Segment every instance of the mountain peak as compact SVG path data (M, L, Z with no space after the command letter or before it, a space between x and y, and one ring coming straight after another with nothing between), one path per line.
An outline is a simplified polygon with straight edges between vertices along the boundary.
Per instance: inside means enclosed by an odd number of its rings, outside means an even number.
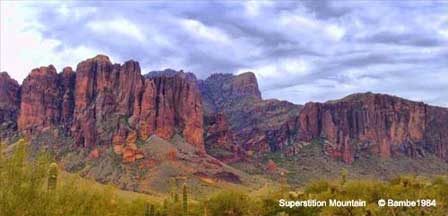
M96 61L111 62L109 57L107 55L101 54L99 54L94 57L90 59Z
M189 72L185 72L182 70L177 71L173 69L169 68L159 71L151 71L144 75L145 78L149 79L157 77L170 77L179 76L191 81L196 80L196 76L193 73Z
M341 102L356 102L372 100L372 101L376 99L385 99L399 101L397 100L403 101L416 103L420 103L419 102L410 100L396 96L387 94L375 93L369 91L369 92L351 94L340 99L332 100L327 101L326 103L331 104L333 104Z
M31 72L30 76L38 76L53 75L57 75L57 72L55 67L51 64L47 66L42 66L38 68L34 68Z

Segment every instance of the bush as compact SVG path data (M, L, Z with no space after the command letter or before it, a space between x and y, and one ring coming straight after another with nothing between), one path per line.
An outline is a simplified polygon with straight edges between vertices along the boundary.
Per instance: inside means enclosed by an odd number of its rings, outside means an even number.
M240 192L234 191L223 191L209 199L208 204L208 208L210 215L234 216L238 216L249 215L249 208L251 204L249 198L246 194Z

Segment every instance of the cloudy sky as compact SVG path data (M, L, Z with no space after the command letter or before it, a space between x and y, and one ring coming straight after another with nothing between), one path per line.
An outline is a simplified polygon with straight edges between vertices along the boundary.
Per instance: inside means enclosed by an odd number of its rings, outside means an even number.
M308 101L323 101L339 98L352 93L369 91L392 94L437 105L448 106L448 1L403 1L393 0L369 1L365 0L323 1L197 1L173 1L166 3L159 1L131 2L123 1L45 3L1 1L0 37L1 41L0 70L6 71L21 83L33 67L54 64L59 71L65 66L76 67L77 62L100 53L108 55L115 62L120 63L130 59L139 60L143 73L166 68L181 69L194 72L201 79L213 73L239 73L252 70L257 76L264 98L279 98L302 104Z

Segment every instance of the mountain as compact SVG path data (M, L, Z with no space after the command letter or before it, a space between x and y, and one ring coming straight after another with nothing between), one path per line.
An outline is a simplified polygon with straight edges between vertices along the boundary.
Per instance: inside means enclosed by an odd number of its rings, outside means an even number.
M1 72L0 75L0 138L4 138L8 137L13 136L13 134L17 129L17 120L19 112L20 100L20 87L17 81L13 80L6 72Z
M262 100L255 74L248 72L236 76L229 74L215 74L203 81L199 81L199 88L203 97L206 127L206 134L205 139L206 145L211 149L217 148L227 150L250 152L250 153L259 154L281 150L287 145L292 143L298 128L296 124L296 120L302 107L286 101L272 100Z
M202 133L202 103L195 83L178 76L168 77L157 77L146 79L141 75L139 64L131 60L122 65L112 64L107 56L98 55L94 58L88 59L78 64L76 73L70 68L65 68L62 73L58 74L52 65L34 69L22 84L20 111L18 119L18 130L31 135L52 128L61 128L74 139L76 146L89 148L106 145L114 145L114 149L119 154L129 148L137 151L134 144L137 138L144 140L153 134L166 139L171 138L176 132L183 134L187 142L193 145L200 151L204 151Z
M166 193L169 189L169 179L182 179L191 183L193 189L207 193L212 192L211 188L237 185L249 188L266 183L281 171L291 171L292 180L306 181L303 176L318 178L337 171L339 166L350 166L354 173L370 172L382 176L399 172L424 171L433 174L448 171L448 109L415 102L389 95L366 93L354 94L341 99L322 103L309 102L303 106L275 99L264 100L258 87L256 76L250 72L236 75L228 74L214 74L204 80L198 80L194 74L170 69L154 71L142 76L138 62L130 60L122 64L113 64L107 56L99 55L78 63L75 71L70 67L65 67L59 74L53 65L33 69L21 86L5 72L0 73L0 138L7 143L12 143L20 137L25 137L31 142L34 150L45 150L51 152L68 171L75 172L103 183L112 183L125 189L153 193ZM377 159L399 161L385 167Z
M323 148L334 158L340 159L349 164L356 160L361 152L367 152L385 158L389 158L401 153L413 158L423 157L427 154L433 154L448 162L448 110L445 108L430 106L421 102L415 102L392 96L380 94L366 93L362 94L353 94L342 99L325 103L307 103L299 116L300 127L298 140L309 141L316 138L323 138L327 140Z

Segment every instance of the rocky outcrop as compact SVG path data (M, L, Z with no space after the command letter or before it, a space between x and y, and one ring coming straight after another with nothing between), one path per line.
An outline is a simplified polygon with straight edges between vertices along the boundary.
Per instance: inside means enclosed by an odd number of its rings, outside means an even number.
M155 134L163 139L169 139L176 133L183 135L186 141L203 151L202 107L201 98L195 82L188 79L181 72L168 76L161 75L144 78L140 73L140 68L137 62L129 61L122 65L112 64L106 56L98 56L80 63L77 69L75 102L75 119L72 130L78 144L86 146L100 145L112 143L119 154L132 152L127 146L134 145L137 139L145 140L151 135ZM133 143L128 140L131 135L135 138Z
M252 72L248 72L235 76L231 74L214 74L205 80L198 83L205 103L206 111L215 112L220 112L230 108L234 105L241 101L261 101L261 94L258 88L258 84L255 76Z
M316 138L323 138L327 141L324 146L324 150L334 158L340 159L347 163L352 163L360 153L366 152L377 155L383 158L388 158L397 154L403 153L412 157L423 156L427 153L433 153L446 160L448 140L442 131L446 131L446 126L443 122L448 122L448 110L446 109L429 106L423 103L414 102L392 96L378 94L366 93L351 95L341 100L324 103L310 103L306 104L299 117L300 128L298 132L298 139L304 141L310 141Z
M74 120L72 128L72 133L78 145L89 147L97 145L105 145L110 144L113 136L122 124L127 125L126 119L132 114L135 101L143 84L143 79L140 73L140 68L137 62L131 60L122 65L116 64L112 64L108 57L100 55L84 61L78 64L76 73L75 96Z
M204 122L205 130L204 128L205 146L208 153L217 158L223 161L230 161L239 160L244 154L241 147L237 145L235 141L236 139L230 127L231 126L226 117L224 113L219 112L213 114L204 116Z
M19 85L10 79L6 73L1 75L2 90L0 92L2 98L1 111L2 124L7 121L18 122L18 129L25 134L32 135L53 128L63 129L67 135L73 137L77 147L95 148L99 146L112 146L117 154L123 155L124 160L130 162L144 157L137 147L138 140L145 140L153 134L168 140L175 134L181 134L187 142L195 146L200 151L204 152L202 100L193 74L178 72L168 75L162 73L145 78L141 74L138 62L130 60L121 65L112 63L108 57L102 54L79 63L75 72L69 67L64 68L62 72L58 74L54 66L35 68L24 81L21 93L19 98ZM20 109L18 108L21 97Z
M42 67L33 69L28 77L23 82L21 89L21 97L20 114L18 120L18 126L19 130L28 134L32 133L35 131L41 131L50 127L59 125L61 117L61 112L60 107L61 101L60 94L59 77L53 65L49 65L48 67Z
M30 136L33 132L38 132L53 127L61 127L65 130L68 131L73 118L74 103L75 103L73 94L76 74L72 70L70 67L64 68L63 72L58 74L52 64L47 67L42 67L33 69L27 78L23 81L21 94L20 113L18 120L19 130Z
M178 72L175 74L166 75L162 73L156 76L146 76L140 99L135 105L134 114L131 120L131 124L135 125L143 139L147 139L150 135L155 134L160 137L165 139L169 139L178 131L181 133L187 142L195 146L202 151L204 150L203 131L203 115L202 100L196 82L196 78L182 72Z
M260 153L280 150L286 145L293 141L297 130L295 122L301 107L285 101L273 100L262 100L255 75L249 72L235 76L228 74L216 74L203 81L199 82L200 89L203 96L206 118L212 121L207 121L207 129L205 138L207 143L211 143L219 141L216 145L221 146L233 146L229 143L234 143L239 147L249 152ZM225 124L220 125L213 121L219 112L219 122L228 122L228 132L224 132ZM232 136L225 135L231 133ZM223 144L223 142L228 142L228 144Z
M206 145L210 147L214 146L218 146L223 149L230 150L228 151L233 151L234 145L233 141L234 139L234 135L230 129L230 125L226 117L223 113L217 113L213 115L205 117L205 125L207 126L205 135L208 139Z
M65 67L60 75L59 73L60 79L60 88L59 97L61 100L61 108L60 106L61 111L60 118L61 124L67 132L70 128L71 122L73 121L73 117L75 105L75 98L74 100L75 88L76 74L71 67Z
M1 72L0 75L0 138L11 136L13 132L17 129L17 120L19 112L20 100L20 87L18 83L13 79L5 72Z

